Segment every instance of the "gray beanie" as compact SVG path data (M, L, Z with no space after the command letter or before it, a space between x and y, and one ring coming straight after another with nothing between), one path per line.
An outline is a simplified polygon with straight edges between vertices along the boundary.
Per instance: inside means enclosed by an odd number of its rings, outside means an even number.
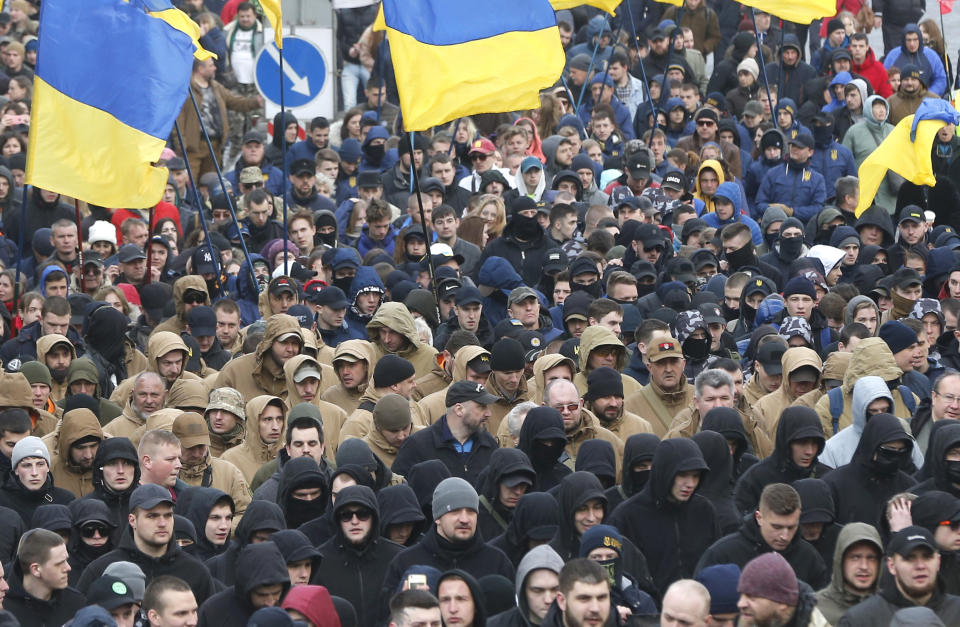
M131 562L125 561L118 561L107 566L103 573L105 575L115 577L122 580L130 589L134 598L139 602L142 602L145 592L145 574L139 566Z
M41 457L46 460L48 465L50 464L50 455L48 449L39 437L33 436L29 436L17 442L13 449L11 457L11 467L15 469L21 460L28 457Z
M459 509L466 508L478 511L479 507L479 498L478 494L472 485L464 479L456 477L449 477L440 482L434 490L432 504L432 514L435 521L445 514Z

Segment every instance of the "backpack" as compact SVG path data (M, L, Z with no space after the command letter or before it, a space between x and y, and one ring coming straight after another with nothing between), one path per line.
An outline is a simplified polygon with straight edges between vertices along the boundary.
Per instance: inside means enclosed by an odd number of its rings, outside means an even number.
M837 435L839 419L843 412L844 405L842 387L838 387L828 391L830 413L832 418L833 435ZM903 401L910 414L913 415L916 409L916 402L912 391L905 385L898 385L898 390Z

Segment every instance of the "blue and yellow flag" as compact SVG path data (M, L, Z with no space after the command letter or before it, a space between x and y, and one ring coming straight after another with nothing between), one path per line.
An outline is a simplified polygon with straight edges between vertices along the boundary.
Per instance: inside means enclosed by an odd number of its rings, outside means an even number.
M586 5L598 8L614 16L616 7L620 4L622 0L550 0L550 3L555 11L573 8L577 6Z
M38 61L35 74L33 108L26 171L26 183L102 206L137 208L153 207L160 199L168 176L167 169L151 165L159 159L176 118L187 97L194 54L204 58L210 54L197 47L195 33L167 0L85 0L81 11L74 0L44 0L41 10Z
M876 194L888 171L895 172L916 185L934 186L937 182L932 168L932 146L938 131L948 123L957 124L960 119L960 114L947 102L937 99L925 99L914 115L903 118L877 148L864 160L859 169L860 195L855 214L857 218L872 205Z
M549 0L485 0L480 4L466 0L384 0L373 29L387 31L398 88L405 130L425 130L463 116L484 113L498 113L539 107L539 92L555 83L563 70L565 59L554 12Z
M778 17L784 20L800 24L810 24L813 20L835 15L837 11L836 0L740 0L742 4L746 5Z

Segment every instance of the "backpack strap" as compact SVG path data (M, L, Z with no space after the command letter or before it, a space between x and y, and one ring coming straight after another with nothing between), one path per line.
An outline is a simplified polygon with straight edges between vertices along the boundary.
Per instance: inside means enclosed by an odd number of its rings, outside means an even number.
M910 388L905 385L899 385L898 388L902 399L911 416L916 412L916 404L913 392Z
M843 403L842 387L838 387L828 391L829 406L832 419L833 435L836 435L838 431L839 419L843 412L844 402Z

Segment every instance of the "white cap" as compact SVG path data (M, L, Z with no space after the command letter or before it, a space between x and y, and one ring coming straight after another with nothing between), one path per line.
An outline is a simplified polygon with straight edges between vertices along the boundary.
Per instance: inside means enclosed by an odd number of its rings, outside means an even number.
M102 221L96 221L89 228L88 242L93 243L99 241L106 241L112 243L115 247L117 244L116 233L116 229L110 222Z
M432 255L445 256L454 256L454 253L451 247L447 244L440 242L438 242L431 245L430 250Z

